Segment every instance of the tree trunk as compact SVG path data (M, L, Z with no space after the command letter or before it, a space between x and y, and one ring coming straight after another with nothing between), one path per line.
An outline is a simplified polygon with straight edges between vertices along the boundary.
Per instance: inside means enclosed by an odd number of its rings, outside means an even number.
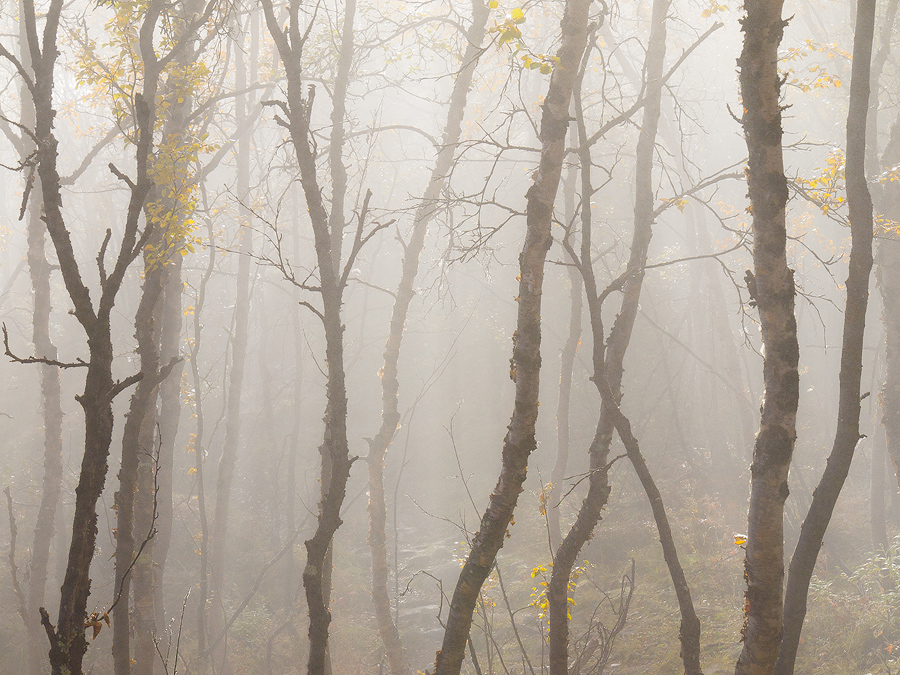
M50 643L50 658L53 674L80 675L87 646L85 635L86 607L91 585L90 572L97 532L96 504L105 484L113 425L112 399L125 387L137 380L137 375L120 383L113 381L111 368L113 357L110 323L110 315L127 269L140 252L153 227L145 227L142 238L138 239L139 220L151 183L146 169L151 150L158 66L152 42L153 32L162 8L158 2L150 2L140 28L140 46L144 69L142 81L143 91L135 95L136 155L136 179L129 181L131 192L120 249L113 268L108 275L99 255L101 291L98 303L94 305L82 277L62 211L61 186L57 168L58 142L53 131L54 110L52 96L62 0L52 0L45 14L43 37L38 37L34 2L25 0L24 15L33 73L31 90L35 107L35 136L38 146L38 166L46 225L56 252L64 282L74 307L73 312L87 335L89 357L84 392L78 399L85 414L85 444L78 484L67 568L61 591L58 625L54 628L46 610L41 607L41 618Z
M561 25L562 43L557 54L559 60L551 76L548 92L543 104L540 133L541 147L540 165L527 196L525 245L519 259L520 269L517 325L510 368L516 387L514 411L503 446L501 472L457 583L451 602L442 645L435 662L435 675L456 675L460 672L476 601L506 536L526 474L528 458L536 446L535 426L538 410L541 328L541 304L545 259L552 242L550 227L553 208L560 180L569 120L569 110L582 56L586 48L590 0L567 0Z
M415 213L411 236L404 249L401 275L392 312L389 335L384 351L382 373L382 421L378 433L369 443L368 467L369 485L369 543L372 559L372 597L379 631L393 675L402 675L410 672L410 665L405 655L399 632L392 618L388 588L388 570L386 540L386 509L384 485L384 459L400 423L398 370L401 344L410 304L415 294L414 287L428 226L437 212L439 199L452 169L466 107L468 93L480 53L489 11L483 0L473 0L473 20L466 35L467 45L462 61L463 67L456 77L450 100L447 120L440 149L423 197Z
M132 657L130 642L133 629L137 640L141 640L144 635L131 624L130 589L138 568L143 564L151 546L151 524L141 521L137 514L145 505L139 504L141 496L146 503L146 485L139 485L140 466L145 455L152 452L156 394L155 376L159 369L158 335L155 314L161 292L161 270L145 255L145 279L141 298L135 320L137 349L144 378L138 384L132 397L123 433L121 468L119 474L119 488L115 500L117 516L115 562L115 575L116 603L113 609L113 627L114 633L112 650L116 675L129 675L132 671L131 663ZM140 557L136 559L140 548Z
M190 365L194 391L193 409L196 420L196 429L193 441L193 448L197 485L198 515L200 528L197 633L199 672L204 675L209 671L209 654L207 653L209 584L209 557L208 553L209 529L205 484L205 420L202 395L202 380L200 375L198 359L202 340L201 319L206 300L207 287L215 267L215 244L213 227L210 222L208 238L208 264L200 283L193 315L193 337L190 354Z
M179 362L159 387L159 405L157 450L159 455L157 470L157 508L156 535L154 543L155 593L156 626L165 626L164 585L164 574L172 533L174 516L173 501L173 478L175 445L180 419L182 403L181 396L183 361ZM163 292L160 334L160 363L167 364L179 358L183 319L182 296L184 291L182 278L183 256L177 251L163 270Z
M841 357L837 427L833 447L824 472L815 491L790 564L785 594L784 631L776 671L777 675L790 675L793 671L807 604L808 587L828 524L850 468L856 447L860 439L861 387L863 349L870 276L873 263L873 205L867 185L865 164L867 111L869 106L870 72L876 8L876 0L858 0L847 128L846 181L852 243L850 255Z
M250 176L250 135L242 134L237 143L237 176L236 189L239 202L239 248L233 335L231 341L231 363L225 422L225 432L216 485L214 518L209 547L210 581L213 605L210 620L211 635L217 637L224 628L225 570L227 559L227 543L231 489L240 441L241 421L241 399L249 329L251 256L252 252L252 230L250 226L250 213L247 207ZM235 89L242 92L247 87L247 67L242 44L236 44L235 49ZM227 642L220 639L213 655L213 670L228 672L226 648ZM247 122L247 95L236 96L236 129L243 130Z
M881 393L882 425L884 429L887 452L893 466L898 485L900 485L900 240L893 232L886 232L880 237L877 252L876 278L883 305L882 321L885 329L886 356L884 381ZM882 197L882 211L886 217L894 221L900 220L900 185L889 180L884 186ZM890 140L881 158L882 167L886 170L900 163L900 117L892 124Z
M40 381L44 438L43 476L40 503L34 532L28 578L26 628L28 636L28 668L31 675L41 675L44 656L40 625L39 608L44 605L51 543L54 535L54 524L59 503L62 483L62 426L63 418L59 368L48 364L40 365ZM45 251L45 226L41 218L40 179L37 184L27 210L27 260L33 291L32 333L35 357L57 360L57 351L50 334L51 296L50 282L51 274ZM23 86L21 90L22 112L22 123L27 129L34 126L34 106L27 88ZM23 22L20 22L20 55L26 69L32 66ZM22 144L25 154L34 149L34 143L23 133ZM25 7L20 3L20 17Z
M796 416L799 394L797 325L794 313L794 279L786 258L785 206L788 194L783 167L780 89L782 76L778 73L778 49L783 33L782 0L746 0L746 16L742 22L744 37L743 51L739 61L741 91L744 108L742 122L749 153L748 185L752 216L754 274L748 271L746 277L752 302L758 305L764 354L764 401L751 469L751 489L745 562L746 594L742 652L736 665L736 675L759 675L771 673L778 655L783 623L782 587L784 576L783 533L784 502L788 494L787 478L796 435Z
M144 378L139 382L131 399L123 435L120 487L117 493L116 583L117 601L113 614L114 626L113 655L116 675L127 675L132 672L130 638L133 632L136 644L134 652L135 673L147 673L145 662L148 641L152 647L155 628L147 625L145 607L148 578L146 569L150 564L154 532L153 509L153 475L147 476L147 458L155 455L153 446L159 364L158 306L162 291L162 271L158 262L145 254L144 287L135 320L137 349ZM133 582L135 592L134 625L132 625L129 592ZM151 650L149 665L151 669L154 658ZM143 604L138 608L138 597ZM154 240L159 246L159 236Z
M560 356L560 373L556 419L557 429L557 453L552 471L550 492L545 505L551 553L554 557L562 539L560 519L560 500L564 492L562 488L568 464L570 444L570 406L575 357L581 340L583 304L583 281L577 268L573 265L567 268L569 285L570 302L568 335ZM576 215L575 196L577 173L576 165L570 165L565 182L566 212L566 223L573 222ZM577 134L569 132L573 140L573 145L578 145Z
M650 502L682 615L680 635L685 674L700 673L700 625L678 557L661 496L644 461L628 423L619 410L624 361L638 309L648 249L652 233L654 197L652 180L653 160L659 116L666 41L665 23L669 5L668 0L657 0L653 5L650 37L645 66L647 77L647 99L636 152L636 193L633 237L628 267L624 276L598 296L592 265L590 204L582 203L582 238L579 265L585 284L592 329L594 380L602 396L600 417L591 448L589 489L575 522L556 553L548 594L550 606L550 672L554 675L568 674L568 595L571 572L578 554L591 536L609 497L608 458L614 426L618 430ZM588 203L593 192L590 176L591 157L578 94L576 100L582 180L582 200ZM621 285L623 292L621 307L607 341L604 333L602 319L602 299Z
M288 130L300 171L300 179L312 227L319 280L316 289L321 298L321 310L304 303L322 321L325 337L325 355L327 367L325 425L322 453L321 495L316 529L312 537L306 541L307 562L302 576L309 616L309 652L307 668L309 675L325 675L328 669L328 640L331 617L326 584L330 574L328 553L335 533L342 523L340 512L352 463L347 436L347 402L344 367L341 309L343 294L352 265L363 241L362 231L368 208L369 192L361 208L357 237L343 267L336 263L332 247L332 230L319 182L310 124L315 88L310 86L305 96L300 56L304 39L299 25L298 0L291 0L289 24L283 31L270 0L263 0L267 26L284 65L287 83L287 101L277 104L286 118L278 118L279 123ZM349 48L352 41L355 3L351 0L345 5L344 40L341 49Z

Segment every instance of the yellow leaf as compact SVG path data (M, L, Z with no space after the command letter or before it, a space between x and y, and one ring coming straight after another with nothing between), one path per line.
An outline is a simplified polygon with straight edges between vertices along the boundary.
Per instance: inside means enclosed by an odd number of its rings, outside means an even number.
M491 0L490 4L489 2L489 6L491 9L495 9L497 8L499 4L497 0Z
M747 542L747 538L746 535L738 534L734 534L734 545L741 546Z
M525 16L523 10L520 8L516 8L511 11L511 18L517 23L521 23L525 21Z

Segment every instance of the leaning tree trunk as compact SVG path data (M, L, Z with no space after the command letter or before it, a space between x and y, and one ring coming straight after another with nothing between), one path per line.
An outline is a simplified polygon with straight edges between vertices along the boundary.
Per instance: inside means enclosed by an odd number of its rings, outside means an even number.
M649 47L645 66L648 93L636 153L636 189L634 231L629 262L625 274L599 296L591 262L591 220L589 203L582 206L582 240L578 266L584 279L592 328L594 381L602 396L600 419L591 445L589 489L575 522L556 553L548 593L550 620L550 670L553 675L568 673L568 591L571 572L578 554L591 536L609 496L607 465L613 429L617 429L649 499L659 533L665 559L672 578L682 617L680 635L685 673L700 673L700 625L677 553L661 496L641 454L628 422L619 410L624 361L638 309L644 272L652 230L654 200L652 182L653 159L660 107L666 37L665 22L669 4L667 0L657 0L653 6ZM591 158L579 97L576 98L582 180L582 199L587 202L593 193L590 177ZM602 319L602 299L621 286L623 293L621 307L609 338L605 340Z
M749 154L748 184L752 215L754 271L746 274L751 300L759 309L764 358L763 375L765 391L759 430L754 446L745 562L746 594L742 652L736 665L737 675L771 674L781 642L783 618L782 587L784 576L783 531L784 503L788 493L787 479L796 435L796 415L799 397L797 322L794 313L794 277L787 264L785 210L788 193L783 166L780 89L782 80L778 70L778 48L783 35L782 0L747 0L743 22L744 44L739 62L741 90L744 108L742 121Z
M467 44L462 62L463 66L456 78L450 100L447 120L440 149L423 197L415 213L410 239L405 245L401 273L391 317L389 336L383 353L382 384L382 419L379 431L369 444L368 466L369 484L369 543L372 559L372 595L378 627L393 675L410 673L410 665L404 653L399 633L392 617L388 589L388 569L386 543L386 509L384 487L384 468L385 456L400 423L398 367L404 330L410 304L415 294L414 287L428 226L438 211L438 201L452 169L467 102L467 97L481 49L489 11L483 0L473 0L473 21L466 34Z
M867 112L869 107L870 73L876 6L875 0L858 0L847 127L846 180L850 227L852 239L849 266L839 381L839 400L836 433L832 450L801 529L799 539L791 560L785 592L784 630L775 674L788 675L794 672L794 665L806 610L809 585L828 524L848 473L860 435L861 402L860 398L864 337L870 277L873 263L873 205L867 185L865 164Z
M545 259L552 242L550 229L554 203L559 185L569 120L569 109L581 59L586 47L590 0L567 0L561 25L562 43L557 54L559 60L551 76L548 92L543 104L540 134L541 146L540 165L527 196L525 245L519 259L520 269L517 326L515 331L511 373L516 385L515 405L509 429L503 444L501 472L462 570L451 601L442 646L436 657L435 675L456 675L460 672L476 602L483 584L491 570L506 536L527 471L528 458L536 446L535 427L538 410L541 328L541 304Z

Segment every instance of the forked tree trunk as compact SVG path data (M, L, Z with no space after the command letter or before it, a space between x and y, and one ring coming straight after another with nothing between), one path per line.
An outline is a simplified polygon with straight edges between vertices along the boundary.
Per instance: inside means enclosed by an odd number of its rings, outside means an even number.
M402 675L410 672L410 665L405 655L399 632L392 618L388 586L388 570L386 540L386 509L384 483L384 459L400 423L398 371L401 345L410 304L415 294L414 285L428 227L439 209L438 202L451 170L459 141L467 100L485 31L489 10L483 0L472 0L473 19L466 36L467 44L462 61L462 67L455 80L450 100L447 120L440 148L423 197L415 213L410 239L405 245L401 273L391 317L389 337L383 353L382 382L382 419L379 431L369 443L368 467L369 485L369 543L372 560L372 597L379 631L393 675Z
M283 115L276 118L279 124L288 130L300 172L300 179L313 232L318 278L317 291L321 299L321 311L308 303L304 303L322 321L325 338L325 355L327 367L325 425L322 453L321 495L316 529L312 537L306 541L307 562L302 576L309 616L309 651L307 671L310 675L326 675L329 660L328 640L331 617L326 584L330 574L328 554L335 533L342 523L340 512L352 463L347 436L347 403L345 379L341 309L343 294L355 257L368 237L361 237L370 194L362 204L356 240L342 268L336 259L332 247L334 230L325 206L316 165L316 157L310 126L315 90L311 85L305 95L301 59L304 40L299 23L299 0L290 0L288 26L283 30L270 0L263 0L266 23L285 69L287 84L286 101L274 103ZM344 41L352 40L355 2L350 0L345 7ZM340 48L350 48L349 42Z
M435 662L435 675L456 675L460 672L476 602L483 584L490 572L506 536L527 471L528 458L536 446L535 427L538 410L539 380L541 361L541 305L545 259L552 243L551 220L560 179L570 118L569 110L582 56L586 47L591 0L567 0L561 25L562 42L557 55L559 60L551 76L547 95L543 102L540 132L541 151L539 168L527 195L525 244L519 258L520 270L517 324L513 340L512 374L516 385L514 412L503 444L501 472L458 580L451 602L442 645Z
M783 618L782 589L784 575L783 532L784 503L788 493L787 478L795 441L799 391L797 326L794 311L794 277L787 264L785 210L788 193L783 164L780 88L782 79L778 71L778 49L783 35L782 0L746 0L743 22L744 44L739 63L741 92L744 108L742 121L749 154L748 184L752 218L754 272L746 274L751 301L758 306L764 355L763 375L765 392L759 431L754 446L745 562L746 594L742 652L736 665L736 675L769 675L773 670L781 641Z
M135 96L136 150L137 179L129 182L131 193L119 251L113 269L107 272L103 264L104 246L100 256L100 297L95 307L84 282L62 211L60 177L57 170L58 142L53 131L54 112L52 99L57 37L63 1L53 0L46 11L43 36L39 39L33 1L26 0L23 11L32 63L33 76L31 89L35 107L35 135L38 145L38 165L46 224L55 248L64 282L74 307L74 314L88 337L89 357L84 393L77 398L85 414L85 444L78 484L67 568L62 586L58 624L54 627L46 610L41 607L41 619L50 642L50 661L54 675L80 675L87 646L85 635L86 608L91 585L90 566L93 557L97 530L96 504L105 484L113 425L112 399L125 387L139 378L133 377L121 383L113 381L110 315L127 269L140 252L153 227L145 227L142 239L138 239L139 220L151 183L146 170L151 148L158 67L152 41L154 29L161 10L160 3L150 2L140 29L140 47L144 64L143 91Z
M649 499L681 612L681 652L685 673L700 674L700 626L676 549L661 496L641 454L628 422L619 410L624 361L638 309L648 249L652 233L654 199L652 177L656 133L659 119L666 37L665 22L669 4L667 0L657 0L653 5L649 45L645 66L647 77L647 97L636 153L636 195L633 239L627 270L623 276L599 296L592 266L590 201L593 189L590 177L591 160L587 134L584 125L579 94L576 98L580 158L582 175L581 248L578 265L584 280L592 328L594 381L602 397L600 419L591 445L589 489L575 522L557 551L548 592L550 620L550 670L553 675L565 675L568 671L568 594L570 577L576 558L592 534L609 497L608 458L613 430L617 429ZM603 298L621 286L623 293L621 307L607 341L604 333L602 319Z
M873 204L867 185L865 163L867 114L869 106L870 74L876 7L876 0L858 0L847 127L846 179L851 237L851 244L839 379L839 396L837 424L833 447L800 531L800 536L790 563L785 594L784 632L775 674L792 675L807 605L809 585L825 533L848 473L860 435L862 361L870 276L873 263Z

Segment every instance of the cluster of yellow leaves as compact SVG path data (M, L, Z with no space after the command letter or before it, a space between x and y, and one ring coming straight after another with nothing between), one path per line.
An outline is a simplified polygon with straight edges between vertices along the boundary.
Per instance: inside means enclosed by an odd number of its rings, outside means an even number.
M537 70L542 74L550 74L559 60L558 56L537 53L528 48L524 40L520 25L526 22L525 12L520 8L514 8L502 22L496 21L488 31L499 35L498 46L508 45L512 49L511 56L521 61L524 68L530 70ZM488 4L493 10L499 6L498 0L493 0Z
M797 177L796 182L805 189L808 196L818 204L824 214L841 206L845 201L843 185L844 181L845 159L843 151L836 147L829 154L824 165L816 168L813 176L808 179Z
M142 60L138 50L140 25L148 4L147 0L116 3L113 16L105 23L105 33L109 38L100 45L88 35L86 23L76 30L75 36L78 46L75 74L78 85L87 89L90 102L97 107L109 105L117 122L123 127L130 116L134 92L139 85L142 72Z
M148 221L159 227L163 234L163 242L147 246L149 264L164 263L173 255L193 252L200 239L194 236L195 224L192 217L197 205L198 189L195 179L195 168L201 154L214 152L218 147L208 141L206 134L180 129L167 134L156 146L150 165L150 175L156 187L154 198L144 207ZM130 0L114 4L113 16L105 24L106 41L99 45L87 33L85 27L75 38L79 45L76 72L77 83L87 90L87 97L96 105L109 106L115 119L122 128L130 128L134 93L140 85L141 59L138 46L140 26L148 6L148 0ZM173 111L201 93L209 94L211 71L202 60L183 65L173 59L163 72L156 100L156 134L166 134L165 126ZM165 52L172 48L177 38L172 30L163 30L156 40L158 48Z
M792 67L786 70L787 83L798 88L804 92L833 88L840 88L843 84L839 77L826 69L823 65L814 63L805 68L796 69ZM781 60L788 62L799 62L815 54L822 54L829 60L841 58L851 61L851 54L841 49L834 43L820 43L808 38L801 47L788 48Z
M544 484L538 497L539 501L539 511L542 516L547 516L547 507L552 496L553 482L549 482Z
M157 245L147 244L148 261L164 263L168 258L177 253L183 256L193 252L200 239L194 235L196 226L192 217L197 205L199 189L194 177L194 167L200 154L214 151L215 147L207 142L206 134L196 138L185 138L182 134L172 133L158 146L149 171L157 189L156 198L145 206L148 220L160 229L164 239Z
M549 570L554 566L552 562L547 565L539 565L531 569L531 578L535 579L540 576L541 580L532 589L530 606L535 607L538 611L538 618L542 620L548 618L549 604L548 592L549 584ZM582 565L576 567L572 570L567 587L567 600L568 606L573 607L577 605L574 596L578 578L585 573L590 565L589 561L584 561ZM567 610L567 617L571 621L571 613Z
M727 11L729 8L725 5L720 3L715 0L711 0L707 8L701 12L702 17L707 18L717 13Z
M689 203L689 200L685 197L679 197L681 198L663 199L662 200L664 203L673 205L681 212L683 213L685 208Z
M875 215L875 227L877 232L884 235L889 234L896 236L900 234L900 223L890 219L882 215Z

